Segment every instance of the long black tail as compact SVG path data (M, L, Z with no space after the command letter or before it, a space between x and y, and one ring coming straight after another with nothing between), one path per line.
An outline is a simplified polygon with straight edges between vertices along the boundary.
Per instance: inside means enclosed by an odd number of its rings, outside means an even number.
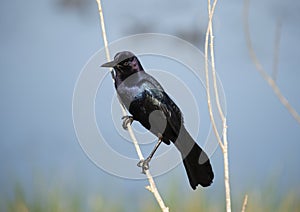
M187 131L183 126L175 143L175 145L182 155L184 166L186 170L191 187L195 190L198 185L199 184L204 187L210 186L213 180L214 175L209 159L206 153L200 148Z

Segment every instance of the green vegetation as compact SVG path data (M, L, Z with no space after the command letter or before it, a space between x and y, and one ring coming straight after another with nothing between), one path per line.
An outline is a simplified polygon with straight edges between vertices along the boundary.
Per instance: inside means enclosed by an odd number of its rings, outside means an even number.
M147 212L160 211L160 209L149 192L145 190L145 196L141 196L138 200L129 203L124 199L115 198L111 197L106 197L104 193L88 197L81 196L80 191L66 193L59 188L40 191L33 191L33 197L27 198L24 189L19 184L14 188L13 197L9 199L5 197L1 196L0 205L0 211L15 212L70 212L88 211L95 212L100 212L104 211L115 212L130 211L127 207L136 208L140 212ZM279 197L274 188L269 186L259 191L251 191L248 193L249 197L246 211L264 212L269 211L275 212L288 211L300 211L300 197L298 191L289 191ZM183 196L178 193L178 191L174 190L174 186L170 186L170 188L164 195L166 202L170 208L170 211L187 211L191 212L196 211L203 211L216 212L225 211L225 202L216 193L217 198L212 200L207 198L204 191L195 192L188 196ZM233 198L233 211L241 211L243 197L241 196L237 198ZM131 206L135 203L135 207Z

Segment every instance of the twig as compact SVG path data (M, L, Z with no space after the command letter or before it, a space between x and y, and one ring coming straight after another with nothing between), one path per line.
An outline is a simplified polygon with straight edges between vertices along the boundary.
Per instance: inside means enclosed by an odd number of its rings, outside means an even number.
M244 28L246 36L247 44L250 55L251 58L256 67L256 68L263 78L269 85L279 100L288 111L299 124L300 124L300 116L294 108L290 105L288 101L281 92L275 81L269 76L262 66L256 55L256 54L253 48L251 39L250 35L248 18L249 14L249 0L244 0Z
M231 204L230 191L229 170L228 153L227 130L227 123L222 109L220 105L219 96L216 80L216 76L214 56L213 36L212 25L212 20L214 12L217 2L217 0L214 0L212 7L210 0L208 0L208 10L209 18L208 25L206 33L205 48L205 65L206 81L206 85L207 99L210 117L214 131L218 140L220 146L223 154L224 164L224 183L225 187L226 209L227 212L231 212ZM216 102L219 114L222 120L223 126L223 134L222 136L223 140L223 144L219 134L216 128L215 122L212 110L210 92L209 80L208 65L208 47L209 37L210 39L210 50L211 62L214 92L216 98Z
M153 193L154 196L160 207L163 212L169 212L169 208L165 206L164 202L160 195L152 176L149 170L146 170L145 172L150 185L145 187L147 188L146 189ZM128 122L127 127L128 131L133 142L138 155L140 160L143 160L144 158L142 154L141 150L138 143L131 126ZM122 109L123 115L126 115L126 111L123 105L122 104Z
M248 195L246 194L244 198L243 204L241 212L245 212L246 210L247 205L248 201Z
M229 171L228 153L228 149L227 134L227 123L226 118L224 118L223 125L223 142L224 148L223 152L224 168L224 182L225 188L226 206L226 210L227 212L231 212L231 201L230 188Z
M209 7L207 7L211 10L209 12L209 19L208 28L206 33L205 46L205 70L206 82L206 86L207 100L210 118L212 123L212 126L218 142L223 152L223 148L224 148L222 143L221 138L217 130L214 117L212 110L211 102L210 89L209 76L208 69L209 71L208 64L208 46L210 30L209 31L211 23L214 10L216 4L214 4L212 9L210 9L210 5L210 0L208 0ZM217 0L213 1L216 2L216 1Z
M165 206L165 205L158 191L152 176L149 170L146 170L146 175L150 185L146 187L148 190L152 192L162 211L164 212L168 212L169 208ZM110 56L107 39L105 28L104 19L102 8L100 0L96 0L98 7L100 18L101 27L102 31L102 35L105 49L106 55L107 60L110 61ZM128 131L131 138L135 147L137 153L140 160L143 160L144 158L136 138L131 126L128 122L127 127ZM127 114L126 110L123 104L120 101L120 104L123 116L126 116ZM112 78L114 81L114 75L111 68Z
M209 5L208 9L209 15L210 18L208 28L209 26L210 40L210 44L211 62L212 71L213 81L214 90L215 92L216 102L219 114L223 122L224 122L225 117L223 113L223 111L220 104L219 97L218 89L217 85L216 74L214 50L214 46L213 43L214 39L212 27L212 14L211 12L214 12L215 7L217 3L217 1L214 1L213 4L214 4L212 9L214 10L212 11L211 11L210 0L209 1Z

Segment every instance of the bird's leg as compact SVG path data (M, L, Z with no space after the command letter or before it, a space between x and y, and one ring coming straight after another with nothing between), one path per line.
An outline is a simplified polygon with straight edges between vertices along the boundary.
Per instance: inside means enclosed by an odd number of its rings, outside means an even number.
M142 172L143 174L147 173L145 171L149 169L149 163L153 156L156 151L161 143L162 143L162 136L160 136L157 143L156 144L154 148L151 152L149 156L144 160L143 159L139 161L137 165L138 167L142 167Z
M124 116L122 117L123 121L122 128L123 126L123 129L127 130L127 124L130 124L131 125L133 121L134 121L133 116L125 115L127 116Z

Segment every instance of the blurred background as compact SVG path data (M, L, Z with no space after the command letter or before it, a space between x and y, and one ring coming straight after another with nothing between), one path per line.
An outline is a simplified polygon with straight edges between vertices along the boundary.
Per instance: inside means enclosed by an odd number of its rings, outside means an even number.
M82 68L91 56L103 46L97 5L95 1L73 0L65 0L17 1L13 0L0 2L0 89L0 211L160 211L151 193L144 189L148 182L141 180L137 181L119 178L108 174L94 165L83 152L75 135L72 119L72 98L74 86ZM249 211L300 211L300 167L300 126L280 103L271 89L256 70L249 56L245 38L243 18L243 1L219 2L215 13L214 24L216 66L226 94L227 109L230 171L233 209L240 210L245 193L249 194ZM266 71L271 74L273 69L276 34L280 22L280 35L277 83L285 96L298 112L300 111L300 74L299 70L300 2L292 1L267 0L263 1L251 0L250 4L249 25L254 48ZM207 18L207 2L203 0L173 1L130 1L113 0L102 2L109 42L135 33L154 32L171 34L186 40L203 50ZM190 190L182 164L164 175L156 178L157 186L171 211L221 211L225 209L222 153L219 148L211 158L216 176L212 187ZM107 89L113 94L113 86L108 84Z

